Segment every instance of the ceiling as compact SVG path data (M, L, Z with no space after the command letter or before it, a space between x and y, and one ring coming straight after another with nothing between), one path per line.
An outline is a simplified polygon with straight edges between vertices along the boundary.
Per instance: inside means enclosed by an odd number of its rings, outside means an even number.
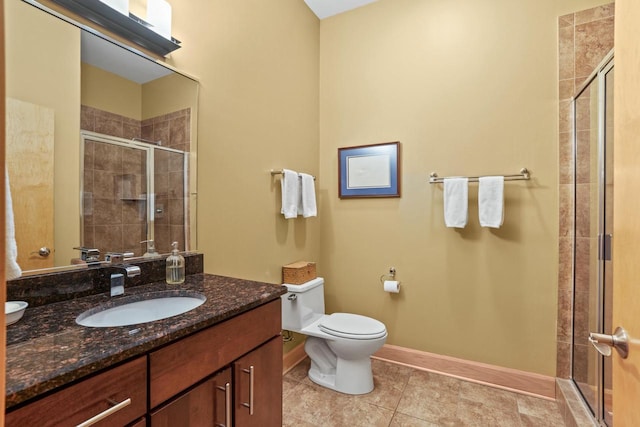
M348 11L373 2L378 0L304 0L311 10L317 15L319 19L323 19L344 12Z

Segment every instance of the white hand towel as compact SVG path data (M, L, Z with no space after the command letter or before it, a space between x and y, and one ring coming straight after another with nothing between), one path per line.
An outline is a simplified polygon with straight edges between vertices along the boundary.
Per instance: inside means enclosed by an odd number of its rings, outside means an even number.
M468 178L446 178L444 181L444 213L445 223L447 227L462 228L466 226L468 218Z
M479 178L478 200L479 214L479 219L481 226L485 227L498 228L503 224L504 214L504 203L503 198L504 180L504 176L493 176L491 177L483 177Z
M301 179L301 192L302 214L304 218L314 217L317 216L317 209L315 191L315 185L314 181L313 176L305 173L300 173Z
M298 208L300 197L300 187L299 176L297 172L283 168L283 177L281 181L282 197L282 205L281 212L286 219L296 218L298 214Z
M22 275L22 271L20 267L17 263L17 246L15 238L15 229L12 202L8 174L5 170L6 196L6 211L5 215L6 229L6 253L5 272L6 280L9 280L18 278Z

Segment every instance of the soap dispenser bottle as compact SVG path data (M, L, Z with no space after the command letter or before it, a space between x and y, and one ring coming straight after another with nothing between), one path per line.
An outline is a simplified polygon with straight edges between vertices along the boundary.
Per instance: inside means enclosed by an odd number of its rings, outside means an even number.
M171 255L168 256L166 260L166 280L167 284L182 284L185 280L185 262L184 257L179 254L178 247L178 242L173 242Z
M155 248L155 244L154 240L149 239L151 240L145 240L140 242L142 245L142 243L146 243L147 245L147 249L145 253L144 252L143 257L148 258L155 258L160 257L160 255Z

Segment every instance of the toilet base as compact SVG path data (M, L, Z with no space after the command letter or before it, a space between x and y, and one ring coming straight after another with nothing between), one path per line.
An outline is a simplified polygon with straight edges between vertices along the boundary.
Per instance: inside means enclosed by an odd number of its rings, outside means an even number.
M331 389L335 390L335 374L323 374L316 369L310 368L308 372L309 379L313 382L321 386Z
M358 395L370 393L374 389L373 378L371 371L370 359L368 357L365 361L361 361L352 369L347 367L343 372L348 372L348 375L330 374L324 374L312 367L308 373L309 379L319 385L345 394ZM350 366L355 361L341 361L344 362L349 362ZM336 377L338 380L336 384Z
M374 388L370 356L357 359L348 360L337 357L325 340L314 337L308 337L305 345L305 349L311 360L311 366L308 373L310 380L319 385L346 394L357 395L370 393Z

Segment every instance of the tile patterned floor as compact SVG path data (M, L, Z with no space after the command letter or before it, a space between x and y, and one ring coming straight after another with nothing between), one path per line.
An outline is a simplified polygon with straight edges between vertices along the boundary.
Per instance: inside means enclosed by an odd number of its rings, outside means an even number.
M463 427L471 426L486 427L490 426L521 427L552 427L565 426L557 402L532 397L385 362L372 359L375 387L374 391L366 395L354 396L338 393L319 386L310 381L307 376L309 362L307 358L283 377L283 426L300 427L322 426L351 427L361 426L366 427L382 426L395 427Z

